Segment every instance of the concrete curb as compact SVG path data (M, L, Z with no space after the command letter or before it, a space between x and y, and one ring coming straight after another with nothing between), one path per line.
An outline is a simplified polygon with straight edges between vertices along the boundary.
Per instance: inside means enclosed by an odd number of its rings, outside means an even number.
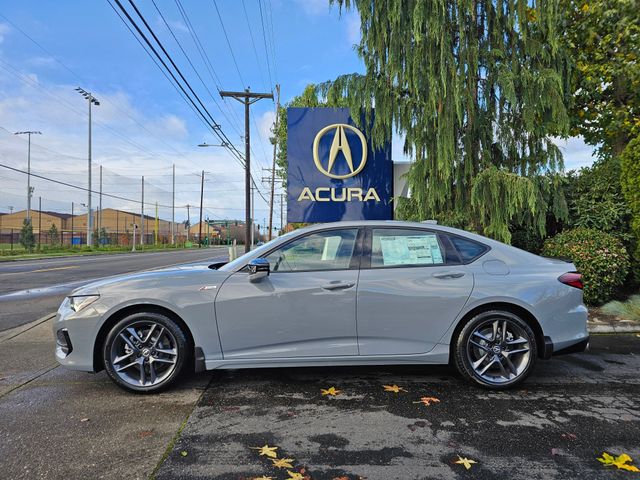
M18 336L37 326L42 323L54 318L57 313L50 313L36 320L26 324L1 332L0 333L0 343L2 343Z
M616 333L620 334L625 333L640 333L640 323L623 322L613 323L595 323L589 322L587 327L589 332L594 334L607 333Z

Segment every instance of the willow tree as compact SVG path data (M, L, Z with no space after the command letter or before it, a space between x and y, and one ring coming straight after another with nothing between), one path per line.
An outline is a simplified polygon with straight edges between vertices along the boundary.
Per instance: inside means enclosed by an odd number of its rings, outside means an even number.
M361 127L371 125L370 136L376 145L388 138L394 129L406 137L404 151L416 159L407 176L412 195L412 217L426 218L446 214L465 218L470 226L501 240L510 241L510 227L514 222L535 227L542 234L545 229L545 218L549 209L559 216L566 215L566 205L557 191L559 180L554 174L562 169L562 156L552 138L567 136L569 123L565 107L568 75L568 65L559 42L558 0L330 0L342 9L357 9L361 20L361 41L355 48L365 64L366 74L345 75L319 86L318 94L329 100L346 97L354 119L363 118Z

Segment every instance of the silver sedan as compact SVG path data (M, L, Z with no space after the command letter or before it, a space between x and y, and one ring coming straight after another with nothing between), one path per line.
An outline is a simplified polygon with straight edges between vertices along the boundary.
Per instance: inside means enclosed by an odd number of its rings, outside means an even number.
M69 368L95 372L104 368L116 384L131 391L154 392L167 387L187 369L197 370L302 366L421 364L455 364L462 377L485 388L502 389L518 384L531 373L538 358L548 358L553 354L583 351L588 346L587 310L583 304L581 276L568 261L540 257L484 237L431 223L359 221L317 225L286 234L227 264L185 266L108 278L76 290L62 303L54 323L57 361Z

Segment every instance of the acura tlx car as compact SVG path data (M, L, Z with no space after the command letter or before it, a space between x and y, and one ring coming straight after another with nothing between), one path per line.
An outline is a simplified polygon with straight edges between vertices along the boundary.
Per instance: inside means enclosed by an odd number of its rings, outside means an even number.
M68 368L96 372L104 369L118 386L137 392L154 392L167 387L187 369L204 370L270 367L414 364L454 364L463 377L484 388L503 389L518 384L531 373L538 358L548 359L554 354L584 351L588 347L587 310L583 304L581 276L568 261L541 257L481 236L427 222L359 221L317 225L288 233L226 264L175 267L108 278L75 290L61 305L54 323L57 361Z

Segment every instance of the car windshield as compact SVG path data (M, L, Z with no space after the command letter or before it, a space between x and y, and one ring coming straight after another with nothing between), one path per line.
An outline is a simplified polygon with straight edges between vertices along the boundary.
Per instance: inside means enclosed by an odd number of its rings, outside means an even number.
M295 234L301 232L298 230L294 230L294 231L287 233L276 238L256 248L219 268L219 270L224 271L234 271L246 263L249 257L260 256L270 250L276 242L291 237Z

